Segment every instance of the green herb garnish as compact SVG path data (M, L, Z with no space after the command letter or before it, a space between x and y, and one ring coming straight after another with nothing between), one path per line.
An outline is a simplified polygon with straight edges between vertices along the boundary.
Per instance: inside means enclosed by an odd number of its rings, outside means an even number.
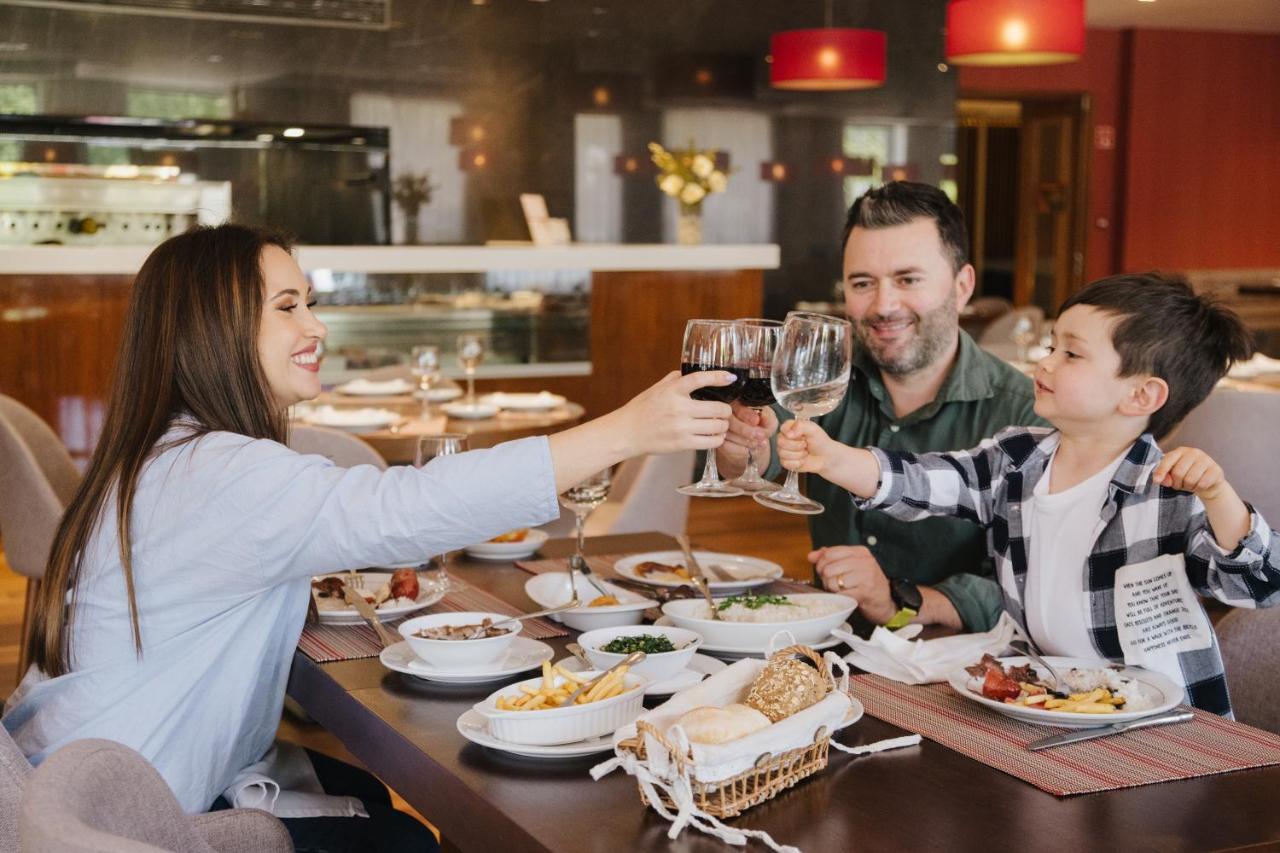
M648 654L656 654L674 652L676 648L668 637L661 635L652 635L645 634L638 635L618 637L601 647L601 651L614 654L629 654L639 651Z
M730 596L721 601L716 608L722 612L736 603L750 610L756 610L766 605L774 604L788 606L797 606L785 596L765 594L744 593Z

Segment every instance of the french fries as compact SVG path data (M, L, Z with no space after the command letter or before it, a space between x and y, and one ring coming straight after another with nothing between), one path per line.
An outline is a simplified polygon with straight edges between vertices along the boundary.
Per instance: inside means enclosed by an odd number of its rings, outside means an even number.
M542 681L538 686L520 685L521 696L499 696L496 701L496 709L503 711L530 711L563 707L571 693L590 679L579 674L570 672L559 665L553 666L545 660L542 665ZM623 666L608 674L597 684L577 697L575 705L587 704L605 700L621 694L625 690L624 677L629 667Z
M1039 707L1045 710L1092 714L1101 714L1116 713L1119 706L1124 704L1125 698L1105 688L1097 688L1091 691L1071 694L1065 699L1053 697L1037 685L1022 684L1024 694L1016 699L1005 700L1009 704L1014 704L1029 707ZM1032 687L1039 690L1035 693L1029 692Z

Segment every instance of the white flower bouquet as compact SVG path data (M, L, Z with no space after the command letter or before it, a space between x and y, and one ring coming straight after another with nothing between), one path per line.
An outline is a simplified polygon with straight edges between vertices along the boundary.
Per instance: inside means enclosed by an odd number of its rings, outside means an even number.
M648 144L652 160L661 172L656 179L659 189L679 202L684 213L699 214L701 203L708 194L722 192L727 188L728 174L726 170L717 169L716 162L719 149L697 149L691 140L688 148L669 151L655 141Z

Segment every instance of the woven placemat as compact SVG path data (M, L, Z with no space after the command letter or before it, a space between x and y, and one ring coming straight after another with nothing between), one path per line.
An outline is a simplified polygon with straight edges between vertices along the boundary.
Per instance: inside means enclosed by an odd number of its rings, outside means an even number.
M851 692L862 702L868 714L922 736L1060 797L1205 776L1271 765L1280 764L1280 736L1195 709L1195 720L1185 723L1139 730L1036 752L1026 749L1029 743L1066 729L1034 725L1009 718L961 697L946 684L906 685L871 674L851 678Z
M548 559L516 561L515 565L532 574L539 574L551 572L564 572L568 570L569 558L553 558ZM592 571L608 579L619 577L613 566L620 560L631 555L625 554L587 555L586 560ZM776 594L812 592L816 591L812 586L790 580L777 580L763 588L767 592Z
M319 663L377 657L383 648L371 627L363 623L349 625L307 624L304 628L299 641L299 649L311 659ZM522 613L519 609L489 593L454 577L450 579L450 590L442 600L429 608L383 624L395 635L397 626L408 618L433 613L471 611L495 612L514 616ZM524 620L521 635L535 639L564 636L570 633L563 626L545 618Z

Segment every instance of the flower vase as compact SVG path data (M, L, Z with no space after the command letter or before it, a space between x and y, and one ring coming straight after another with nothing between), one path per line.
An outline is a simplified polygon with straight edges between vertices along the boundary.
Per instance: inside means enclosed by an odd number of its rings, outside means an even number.
M681 245L700 245L702 241L702 222L700 205L694 205L680 204L677 222L677 243Z
M404 217L404 226L403 245L415 245L419 244L419 220L420 208L408 209L408 208L403 209Z

